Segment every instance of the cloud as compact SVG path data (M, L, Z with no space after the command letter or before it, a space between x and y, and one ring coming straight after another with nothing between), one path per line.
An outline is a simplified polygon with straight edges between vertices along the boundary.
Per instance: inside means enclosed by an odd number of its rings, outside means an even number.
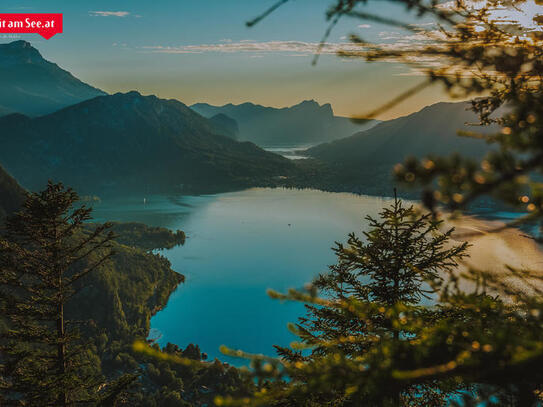
M348 42L325 43L321 49L319 42L289 41L273 41L261 42L250 40L243 40L235 42L226 42L222 40L217 43L192 45L168 46L157 45L140 47L140 51L153 53L168 54L188 54L221 53L227 54L244 53L256 58L271 54L278 54L290 57L307 57L319 53L323 55L335 55L340 52L344 57L360 58L368 49L361 45ZM392 51L405 50L416 48L422 49L429 44L430 38L435 41L444 34L438 31L432 31L428 38L429 32L407 35L396 32L382 32L380 36L382 41L391 41L387 43L382 42L380 46L384 49ZM442 64L433 57L423 57L419 56L408 62L416 62L418 66L431 67L438 67ZM398 63L396 58L388 58L383 62ZM418 75L421 73L413 71L409 75ZM345 62L351 58L345 58Z
M89 11L89 15L93 16L106 17L125 17L131 14L127 11Z
M425 74L428 69L448 68L448 72L468 76L472 73L463 66L451 66L452 61L440 55L438 51L445 51L454 41L454 37L449 37L436 22L423 21L410 24L411 32L393 30L379 32L376 46L389 53L388 57L380 61L399 64L408 67L408 72L403 71L400 75L416 76ZM327 42L321 48L319 42L291 41L263 41L247 40L233 41L229 39L223 39L215 43L191 45L165 46L160 45L140 47L140 51L153 53L178 54L225 53L223 54L246 53L257 58L270 54L278 54L289 57L314 55L318 53L325 55L339 54L345 57L344 61L359 58L364 58L371 49L363 44L355 44L348 42L344 35L336 42ZM523 6L521 3L517 9L505 8L497 8L492 10L491 17L501 28L511 32L515 30L520 33L537 29L542 29L532 20L535 15L543 14L543 5ZM449 1L441 4L441 8L454 9L457 1ZM435 50L435 55L422 54L429 46ZM359 24L358 28L370 28L370 24ZM477 4L476 0L465 0L470 4Z
M151 53L178 54L192 54L209 52L222 53L253 53L257 54L276 53L283 53L291 56L310 55L315 54L319 52L319 42L289 41L274 41L260 42L249 40L242 40L237 42L223 42L211 44L188 45L176 46L146 46L141 48ZM341 50L360 51L360 46L349 43L325 43L320 50L320 54L334 54Z

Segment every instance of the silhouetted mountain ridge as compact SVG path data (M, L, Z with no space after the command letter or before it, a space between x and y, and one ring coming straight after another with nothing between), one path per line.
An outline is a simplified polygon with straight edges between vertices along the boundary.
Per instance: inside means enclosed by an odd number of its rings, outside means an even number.
M442 102L426 107L419 111L410 115L383 122L368 130L334 142L316 146L307 150L306 153L314 157L331 162L339 161L355 164L358 160L361 165L368 165L390 163L396 163L409 156L421 157L428 154L448 154L456 151L468 156L479 156L487 150L488 146L484 142L471 138L458 136L458 130L473 131L489 131L483 128L470 126L466 124L477 122L477 117L473 112L468 110L470 103L446 103Z
M205 103L198 103L191 106L192 109L206 117L212 117L217 114L221 113L236 120L239 126L239 139L251 141L258 145L267 147L278 146L294 146L311 144L338 139L373 126L375 122L362 125L354 123L348 118L335 116L330 104L321 105L313 100L307 100L293 106L281 108L267 107L247 102L239 105L229 104L222 106L215 106Z
M334 142L322 144L307 150L303 153L327 164L327 173L332 174L326 182L324 189L389 195L392 178L392 169L395 164L403 162L409 156L421 158L428 155L447 155L457 152L464 156L480 158L491 148L483 140L459 136L457 131L487 132L496 131L495 126L485 127L466 125L472 123L478 123L478 118L469 108L469 102L447 103L443 102L428 106L417 112L400 118L383 122L368 130Z
M33 119L19 114L13 114L0 118L2 151L0 149L0 161L28 189L40 189L49 178L61 181L83 193L109 192L113 193L128 192L168 191L177 190L195 192L219 191L266 184L275 177L286 175L294 170L292 163L282 157L267 152L248 142L241 143L219 134L223 131L214 123L199 115L179 101L160 99L154 96L143 96L136 92L99 97L71 106L54 113Z
M18 112L33 116L47 114L67 106L105 94L105 92L84 83L57 65L44 59L38 50L25 41L20 40L5 44L0 44L0 86L3 90L0 94L0 116L12 112Z

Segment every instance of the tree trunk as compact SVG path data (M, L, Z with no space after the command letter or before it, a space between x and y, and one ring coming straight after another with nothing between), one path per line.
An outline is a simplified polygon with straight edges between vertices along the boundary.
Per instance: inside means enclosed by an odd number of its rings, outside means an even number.
M59 371L59 375L64 378L66 371L66 358L65 337L64 314L64 306L61 298L58 307L57 332L57 341L58 339L57 348L58 363ZM59 398L59 406L66 407L68 404L67 396L66 392L62 388Z
M65 383L67 366L66 361L66 343L65 332L64 309L64 298L63 271L59 260L60 254L61 240L59 236L58 226L55 230L55 245L56 249L54 255L55 272L58 278L57 317L57 343L58 373L61 380L61 386L59 396L59 406L63 407L67 407L68 403L67 393L65 389Z

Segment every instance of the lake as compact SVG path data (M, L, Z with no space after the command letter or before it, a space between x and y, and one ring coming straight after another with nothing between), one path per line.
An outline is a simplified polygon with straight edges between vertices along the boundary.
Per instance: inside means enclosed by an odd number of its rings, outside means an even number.
M316 144L310 144L306 145L279 145L275 146L263 147L266 151L281 155L286 158L293 160L305 159L309 158L306 156L301 154L301 152L314 146Z
M171 342L183 347L191 343L197 344L212 358L218 357L238 365L245 362L227 358L219 352L219 346L223 345L255 353L274 355L273 344L287 345L295 338L287 329L286 325L305 313L303 305L295 303L282 303L267 296L266 290L270 288L283 292L290 288L301 288L335 261L331 248L335 241L345 241L348 233L359 231L367 225L364 216L369 215L376 217L381 208L389 201L383 198L307 190L265 189L251 189L246 191L205 196L148 196L145 203L139 198L103 202L94 206L96 220L137 221L152 225L184 230L188 237L184 246L161 252L171 261L173 269L185 275L187 280L171 296L167 307L153 317L151 337L156 337L161 345Z

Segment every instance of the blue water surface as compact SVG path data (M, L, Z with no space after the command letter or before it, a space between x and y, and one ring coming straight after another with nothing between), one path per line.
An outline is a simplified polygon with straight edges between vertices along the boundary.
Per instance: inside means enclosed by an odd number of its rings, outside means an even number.
M171 342L183 347L194 342L212 358L216 357L240 365L246 361L227 358L219 352L220 344L254 353L274 355L273 344L285 346L295 339L285 326L305 313L302 304L288 302L284 303L269 298L266 293L268 288L283 292L291 288L301 288L335 261L331 248L335 241L345 241L348 232L359 232L368 225L363 216L370 215L375 217L388 200L384 198L306 190L266 189L251 189L246 191L206 196L149 196L101 202L95 206L95 217L99 220L138 221L153 225L185 230L188 238L184 246L161 252L171 261L173 269L185 275L187 280L172 295L166 307L152 318L152 335L162 345Z

